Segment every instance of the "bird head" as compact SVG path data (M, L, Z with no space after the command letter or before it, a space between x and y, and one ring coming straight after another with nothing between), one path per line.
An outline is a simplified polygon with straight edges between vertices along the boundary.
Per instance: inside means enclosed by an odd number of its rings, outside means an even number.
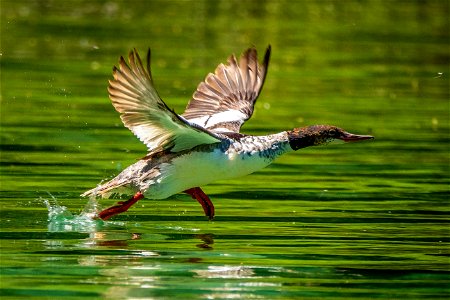
M314 125L309 127L296 128L292 130L287 132L288 136L289 143L292 149L295 150L311 146L316 146L325 144L336 141L349 142L353 142L371 139L375 137L368 135L358 135L347 132L340 128L335 126L323 125Z

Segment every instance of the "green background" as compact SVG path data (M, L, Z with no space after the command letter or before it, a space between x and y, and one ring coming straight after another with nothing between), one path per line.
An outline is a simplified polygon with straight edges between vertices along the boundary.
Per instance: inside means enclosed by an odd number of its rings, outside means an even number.
M1 294L5 299L29 297L185 299L262 298L271 299L326 298L446 298L449 293L449 60L449 1L62 1L1 1L1 202ZM157 90L170 107L181 113L199 82L232 53L239 54L253 44L261 53L271 43L272 57L266 82L252 119L244 125L242 132L261 135L313 124L334 124L354 133L375 135L376 139L369 142L308 148L282 157L271 166L247 177L217 182L203 188L216 205L216 219L208 223L199 205L187 195L176 195L166 200L144 199L131 210L105 223L80 219L80 213L88 200L78 196L145 155L146 148L122 124L109 99L105 87L118 58L135 48L142 54L152 47L152 70ZM50 199L51 219L43 199ZM101 205L110 206L116 200L103 200Z

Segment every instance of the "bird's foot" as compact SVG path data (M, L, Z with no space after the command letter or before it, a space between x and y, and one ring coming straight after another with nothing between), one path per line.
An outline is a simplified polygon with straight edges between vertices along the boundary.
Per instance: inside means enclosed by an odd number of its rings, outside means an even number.
M118 202L118 205L113 206L106 209L102 211L98 214L98 217L103 220L106 220L113 216L126 211L134 204L139 200L143 198L144 198L144 196L141 192L137 192L133 197L126 201L122 201Z
M189 194L192 198L196 200L201 204L203 209L206 216L211 220L213 219L215 213L215 209L213 204L207 195L198 187L194 187L184 191L185 193Z

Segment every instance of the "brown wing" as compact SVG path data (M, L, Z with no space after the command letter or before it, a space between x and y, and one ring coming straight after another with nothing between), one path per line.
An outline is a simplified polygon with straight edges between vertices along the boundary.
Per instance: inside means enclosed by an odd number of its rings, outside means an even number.
M147 69L144 68L141 60L136 50L129 53L129 66L121 56L119 63L119 68L114 67L113 72L114 79L110 81L108 89L110 98L115 109L121 114L120 116L125 126L131 130L141 141L147 145L150 154L164 150L168 150L176 152L192 148L201 144L209 144L219 142L221 138L178 115L170 109L167 106L159 96L153 84L150 67L150 48L147 55Z
M245 121L251 117L254 109L255 102L259 95L263 85L267 72L271 50L270 44L266 51L262 65L258 63L256 48L250 48L244 52L238 62L234 55L230 56L227 65L221 64L217 67L214 74L208 74L205 80L199 84L183 115L187 120L213 132L238 132Z

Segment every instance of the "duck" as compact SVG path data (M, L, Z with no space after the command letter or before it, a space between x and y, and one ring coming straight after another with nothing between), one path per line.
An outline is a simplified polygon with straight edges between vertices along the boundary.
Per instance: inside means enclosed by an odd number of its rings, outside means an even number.
M201 187L215 181L240 177L253 173L269 165L276 159L284 154L312 146L324 145L333 141L352 142L373 139L372 135L359 135L350 133L338 127L329 125L313 125L261 136L249 135L240 132L241 127L252 115L266 78L271 54L270 44L266 49L262 62L258 61L256 47L250 47L237 59L234 54L229 57L226 64L222 63L199 84L183 114L178 114L163 101L154 86L151 70L151 49L148 49L145 67L136 49L131 50L128 56L128 62L121 56L117 67L113 66L113 79L109 80L108 93L113 106L120 115L123 124L147 146L147 154L141 159L126 168L112 179L85 192L81 196L109 198L113 195L128 195L132 198L98 212L98 218L105 220L124 212L141 199L145 198L159 200L180 193L187 193L202 206L205 215L211 221L215 215L215 208L211 200L204 192Z

